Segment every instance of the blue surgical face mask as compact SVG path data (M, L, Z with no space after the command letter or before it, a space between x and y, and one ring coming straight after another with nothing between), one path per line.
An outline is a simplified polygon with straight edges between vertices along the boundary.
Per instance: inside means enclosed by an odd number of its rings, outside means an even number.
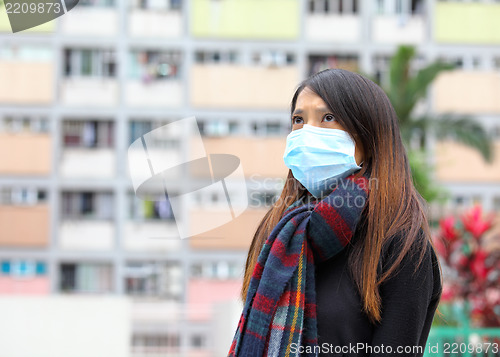
M319 198L331 192L340 178L344 178L362 168L355 162L355 143L349 134L345 131L338 129L322 128L307 124L303 124L302 128L294 130L287 135L286 142L286 148L283 158L286 166L291 169L294 177L313 195Z

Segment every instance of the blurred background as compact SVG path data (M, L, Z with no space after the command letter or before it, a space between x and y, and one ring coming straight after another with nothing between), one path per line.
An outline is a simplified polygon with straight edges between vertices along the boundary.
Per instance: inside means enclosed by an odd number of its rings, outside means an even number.
M4 3L0 0L0 310L0 356L97 357L226 356L241 312L239 295L247 252L257 225L280 193L288 170L281 159L290 127L289 105L296 86L306 77L325 68L342 68L364 74L384 87L398 113L417 188L428 201L428 214L446 277L445 289L440 307L445 317L435 317L428 342L443 351L444 342L500 343L500 35L500 1L363 0L83 0L67 14L32 29L12 34ZM195 115L207 153L228 153L240 158L247 184L248 210L224 226L181 241L176 224L194 225L219 213L225 198L207 189L195 197L205 208L202 212L186 201L183 216L174 218L169 201L151 194L148 200L136 198L127 167L127 149L136 139L171 122ZM186 156L180 135L155 130L154 146L181 158ZM495 351L459 350L456 355L499 355L499 345Z

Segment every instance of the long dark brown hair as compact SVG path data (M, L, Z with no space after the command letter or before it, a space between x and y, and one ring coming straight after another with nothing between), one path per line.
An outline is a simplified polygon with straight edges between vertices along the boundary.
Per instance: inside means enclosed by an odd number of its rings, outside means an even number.
M341 69L326 69L311 76L300 83L295 92L291 102L291 113L294 112L297 99L302 90L307 87L323 99L338 122L355 138L357 145L361 145L364 155L362 168L356 176L363 175L368 169L370 175L369 198L349 247L350 251L348 262L350 272L362 299L363 309L372 323L381 322L381 300L379 292L379 285L391 276L407 253L421 251L416 270L424 258L428 242L436 253L425 212L425 201L414 187L407 154L401 138L397 115L386 94L377 84L359 74ZM241 297L245 301L254 266L264 243L288 206L306 193L305 187L293 177L290 169L280 197L265 215L256 230L247 257ZM404 232L404 243L393 264L384 274L378 274L379 260L388 239ZM438 262L440 273L442 267Z

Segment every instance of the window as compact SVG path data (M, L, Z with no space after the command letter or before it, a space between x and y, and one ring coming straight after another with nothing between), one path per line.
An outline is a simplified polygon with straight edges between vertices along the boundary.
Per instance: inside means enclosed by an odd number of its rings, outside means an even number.
M0 186L0 204L5 205L32 205L44 203L47 199L47 195L46 190L32 187L22 187Z
M267 51L263 51L254 53L252 57L253 64L269 67L280 67L288 65L293 65L296 61L294 53L289 53L282 51L269 50Z
M180 335L176 333L160 334L155 334L137 333L132 336L132 352L135 353L171 353L175 353L179 349L180 345Z
M79 6L96 7L113 7L114 5L114 0L80 0L78 3Z
M112 269L111 265L103 263L63 263L60 267L60 285L61 291L66 292L91 293L107 293L112 291Z
M411 3L411 13L415 15L424 13L424 0L412 0Z
M464 58L461 56L450 56L444 55L446 56L440 56L439 55L438 60L448 63L453 64L458 68L456 69L463 69L464 67Z
M353 54L334 54L330 55L313 55L309 56L309 75L311 75L328 68L340 68L355 72L359 70L359 63L358 56Z
M269 207L273 204L278 197L278 193L276 192L269 192L258 190L260 191L254 191L250 193L249 202L251 206L256 208Z
M192 264L190 270L190 276L195 278L199 278L203 276L203 268L201 264Z
M157 11L180 10L182 4L181 0L132 0L132 7L137 8Z
M376 0L376 13L380 15L386 14L387 15L405 15L409 14L414 15L419 15L424 13L424 0Z
M287 135L291 129L291 123L287 120L288 121L274 120L267 120L269 121L259 122L255 121L251 123L251 128L254 135L263 136L280 136Z
M479 195L473 195L471 199L472 200L472 204L475 205L481 205L483 200L482 201L482 197Z
M81 219L88 218L92 219L109 220L113 218L113 198L112 193L108 192L62 192L62 210L61 215L63 219Z
M149 199L138 198L132 191L129 195L129 218L135 220L170 220L174 221L175 219L171 205L164 194L151 194Z
M43 117L37 117L12 115L6 115L0 118L0 132L19 133L23 132L36 133L49 133L49 126L47 118Z
M13 261L11 264L11 275L15 276L16 277L31 277L35 275L36 267L35 263L34 262L19 260L21 261Z
M34 277L38 275L46 275L46 263L41 261L29 260L20 260L15 259L11 260L5 260L1 262L1 275L9 275L13 277L18 278Z
M216 64L231 63L238 63L238 56L236 51L228 51L230 50L222 51L209 51L201 50L195 52L195 62L205 64L213 64L218 63Z
M479 69L481 68L481 64L482 64L481 58L477 57L473 57L472 60L472 69Z
M318 13L337 14L341 15L350 14L357 14L359 11L359 0L309 0L309 4L308 8L310 13Z
M239 262L229 261L219 261L215 262L209 261L194 263L190 266L190 278L217 279L230 279L241 278L243 264Z
M182 291L182 271L179 263L175 262L127 262L124 273L125 279L125 287L127 295L136 296L141 296L158 297L175 300L180 300Z
M99 148L111 148L114 144L114 123L111 121L95 121L89 120L85 121L71 120L64 121L62 126L64 147Z
M166 79L174 79L179 78L179 68L182 63L182 59L181 52L173 50L171 51L136 51L138 50L130 52L130 77L133 79L139 79L146 83Z
M373 65L375 73L375 80L383 86L388 84L389 78L389 73L390 57L386 55L375 55L373 58Z
M64 73L66 77L115 77L116 73L116 65L115 52L112 50L90 49L64 49Z
M206 136L226 136L241 133L241 126L238 121L230 120L204 119L197 119L198 128L201 135Z
M4 275L9 275L10 273L10 261L2 261L1 264L1 273Z
M131 144L140 137L149 134L148 136L147 149L165 149L180 150L181 144L178 132L174 132L167 126L172 121L168 120L148 121L134 120L130 122L130 134L129 139Z
M497 212L500 211L500 196L497 196L493 198L493 210Z
M205 345L205 336L200 334L196 334L191 336L191 347L196 348L203 348Z
M131 144L137 139L145 134L149 133L152 129L153 125L152 121L131 121L129 127L130 128L129 133L129 144Z
M30 204L32 205L37 203L38 193L36 189L32 188L19 187L15 187L13 188L12 189L12 202L16 204Z
M499 70L500 72L500 57L495 57L493 60L493 66L495 70Z
M46 264L43 262L36 262L36 275L45 275L47 273Z
M500 126L497 125L492 128L492 137L496 140L500 140Z
M6 60L18 62L49 62L53 61L54 56L54 52L53 48L49 45L20 45L16 43L11 45L4 43L0 48L0 60Z

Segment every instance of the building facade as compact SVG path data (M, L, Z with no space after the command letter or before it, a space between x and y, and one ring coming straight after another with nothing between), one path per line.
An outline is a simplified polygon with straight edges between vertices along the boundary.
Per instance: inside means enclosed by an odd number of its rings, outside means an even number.
M469 115L481 122L494 137L495 161L489 166L476 152L458 144L433 140L428 144L436 167L436 179L448 189L452 197L445 210L481 202L487 211L500 209L500 1L366 0L190 0L139 1L86 0L62 17L24 32L11 34L5 7L0 7L0 259L0 295L24 294L47 295L119 295L131 298L130 356L220 356L228 348L239 312L237 301L248 247L258 223L281 190L288 171L281 159L290 125L289 104L296 85L306 76L326 68L343 68L375 76L383 83L388 79L388 61L399 44L414 44L418 50L414 70L439 58L457 63L457 69L439 76L422 107L431 114L455 113ZM189 239L180 240L170 205L152 193L149 200L138 199L131 184L126 160L128 147L141 136L176 120L195 115L208 153L227 153L239 157L246 177L249 208L229 224ZM181 138L166 133L153 139L157 148L181 157L185 154ZM183 224L195 225L202 219L211 219L207 212L194 209L188 203L184 209ZM198 202L212 208L224 199L214 193L205 192L197 197Z

